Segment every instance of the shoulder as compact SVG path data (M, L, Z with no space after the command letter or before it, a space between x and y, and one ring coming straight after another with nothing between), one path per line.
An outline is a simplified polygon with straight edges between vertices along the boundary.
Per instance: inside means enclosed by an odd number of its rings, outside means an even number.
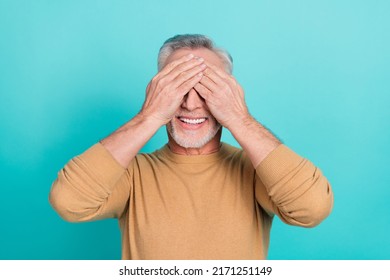
M165 153L166 146L164 146L159 149L155 150L154 152L146 153L139 153L135 156L134 160L134 164L138 165L142 165L146 164L148 165L152 165L156 164L160 162L164 162L166 159L166 151Z

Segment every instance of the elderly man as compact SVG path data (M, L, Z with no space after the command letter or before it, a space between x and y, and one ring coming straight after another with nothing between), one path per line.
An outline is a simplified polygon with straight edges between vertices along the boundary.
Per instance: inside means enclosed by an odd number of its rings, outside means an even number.
M177 35L167 40L161 48L158 57L159 72L147 86L145 101L141 110L135 117L112 134L70 161L59 173L50 193L50 203L65 220L74 222L95 220L107 218L118 218L122 236L122 259L264 259L267 255L272 220L275 214L285 223L305 227L312 227L320 223L332 210L333 196L330 185L319 169L284 145L268 130L248 113L243 90L231 74L232 68L232 57L225 51L215 47L210 39L202 35ZM167 128L169 141L164 147L150 154L138 153L159 128L164 124ZM230 131L242 148L236 148L220 141L223 126Z

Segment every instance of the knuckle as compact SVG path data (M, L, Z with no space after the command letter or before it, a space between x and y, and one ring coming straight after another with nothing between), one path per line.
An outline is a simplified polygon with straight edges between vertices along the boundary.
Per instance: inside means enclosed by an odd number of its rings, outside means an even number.
M181 65L177 66L177 71L179 71L181 73L185 71L186 69L184 65Z
M165 66L168 68L174 68L176 66L177 62L178 61L173 61L169 63Z
M162 91L164 88L164 84L162 80L158 80L156 84L156 87L155 87L157 91Z
M189 69L187 68L194 66L192 65L196 64L196 60L191 60L186 62L185 62L177 66L178 69L180 70Z
M225 91L229 91L230 89L230 88L226 83L222 85L222 90Z
M165 84L165 80L167 79L164 78L162 78L158 80L156 84L157 84L157 86L161 87Z
M179 75L179 79L180 78L186 79L188 76L188 72L186 71L182 71L184 72L179 73L178 77Z
M151 83L149 83L146 88L146 92L148 95L151 87Z
M151 83L156 84L158 82L160 77L158 76L160 75L155 75L157 76L154 76L151 80L150 84L153 84Z

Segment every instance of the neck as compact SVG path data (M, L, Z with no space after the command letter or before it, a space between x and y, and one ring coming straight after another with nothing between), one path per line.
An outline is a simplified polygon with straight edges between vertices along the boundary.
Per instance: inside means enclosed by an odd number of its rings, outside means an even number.
M221 143L220 138L221 140L222 129L220 129L214 137L213 139L212 139L207 143L203 146L199 148L186 148L181 146L176 143L169 133L168 134L168 146L173 153L183 155L205 155L214 153L219 151L220 147L221 147Z

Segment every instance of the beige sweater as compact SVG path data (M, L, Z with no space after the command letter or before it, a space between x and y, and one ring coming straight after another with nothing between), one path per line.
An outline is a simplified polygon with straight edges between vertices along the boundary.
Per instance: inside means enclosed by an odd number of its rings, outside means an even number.
M223 143L219 152L210 155L186 156L172 153L167 146L151 154L138 154L127 169L122 168L102 145L98 143L79 156L72 159L59 173L50 193L50 203L65 220L76 222L96 220L106 218L119 218L122 237L122 259L263 259L267 257L271 224L274 213L287 224L309 227L317 225L330 213L333 202L331 187L326 179L312 163L296 154L284 145L279 145L255 170L244 151Z

